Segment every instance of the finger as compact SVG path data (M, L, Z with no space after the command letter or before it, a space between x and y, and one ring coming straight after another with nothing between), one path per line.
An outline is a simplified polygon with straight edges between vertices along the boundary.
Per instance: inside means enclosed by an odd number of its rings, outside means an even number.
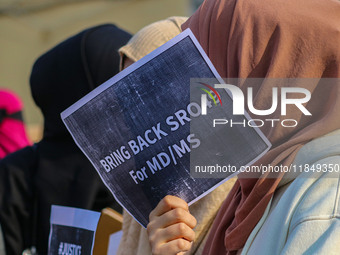
M192 245L192 243L186 240L182 239L176 239L164 244L154 248L152 251L152 254L155 255L176 255L181 252L185 252L190 250Z
M189 227L186 224L182 223L178 223L174 225L172 225L164 229L159 229L149 236L149 240L152 247L156 246L159 244L166 243L176 239L180 239L182 238L188 241L194 241L195 237L195 232Z
M167 212L160 216L152 222L150 222L150 227L154 229L159 228L165 228L171 225L178 223L184 223L190 227L190 228L194 228L196 226L197 222L197 221L193 215L192 215L187 211L181 208L177 208Z
M159 216L175 208L181 208L187 211L189 211L189 209L188 205L183 199L173 196L167 195L160 201L154 210L150 213L149 217L150 221L154 218L154 217Z

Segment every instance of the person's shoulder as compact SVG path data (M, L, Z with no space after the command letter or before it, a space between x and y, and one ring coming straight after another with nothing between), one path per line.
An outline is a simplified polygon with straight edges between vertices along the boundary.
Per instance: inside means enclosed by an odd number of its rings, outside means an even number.
M311 184L301 197L295 211L290 226L291 231L297 226L307 221L324 221L331 220L338 217L340 214L340 210L339 206L340 202L340 172L334 170L334 168L339 168L340 164L340 156L333 156L318 162L309 167L321 168L323 166L325 172L316 174L307 173L304 177L304 182L308 182Z
M339 205L340 199L340 173L334 173L328 168L328 172L317 174L307 173L301 181L294 183L297 185L305 183L308 187L300 198L299 196L299 201L293 209L293 214L290 220L287 236L287 240L281 254L338 254L339 249L340 217L339 219L340 211ZM324 164L330 166L333 164L340 164L340 156L333 156L325 159L314 164Z
M289 190L292 191L290 195L297 197L295 211L291 224L292 228L306 220L319 220L321 216L330 217L336 213L339 202L340 184L340 129L332 132L326 135L313 140L302 147L298 153L293 163L297 172L299 172L298 176L289 186Z
M13 167L18 168L16 167L21 167L29 165L36 159L36 154L35 147L33 146L27 146L23 148L6 156L6 157L0 160L0 170L7 169Z

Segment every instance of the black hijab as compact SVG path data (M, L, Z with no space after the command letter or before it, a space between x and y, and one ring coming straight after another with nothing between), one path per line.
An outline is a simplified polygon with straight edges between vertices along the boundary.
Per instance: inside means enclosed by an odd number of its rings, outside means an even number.
M92 90L119 72L119 56L118 49L124 45L130 39L131 35L115 26L107 24L88 29L64 41L37 59L33 67L30 79L31 91L34 101L41 110L44 117L44 138L55 139L70 137L60 117L60 113L72 104Z
M30 79L31 91L35 102L42 112L44 117L44 132L43 139L32 147L27 147L7 157L0 162L0 219L5 241L7 255L21 254L24 249L35 245L39 254L47 254L49 228L50 208L52 204L69 206L100 211L104 207L110 206L116 209L120 208L102 182L94 168L75 144L60 118L60 113L72 104L119 71L119 58L118 49L127 43L132 35L111 24L107 24L87 29L61 43L38 58L33 67Z

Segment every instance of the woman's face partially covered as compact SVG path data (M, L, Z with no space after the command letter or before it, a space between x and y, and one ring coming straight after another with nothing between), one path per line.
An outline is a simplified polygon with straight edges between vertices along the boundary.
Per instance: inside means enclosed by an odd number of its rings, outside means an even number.
M128 57L126 56L124 56L123 61L122 70L126 69L126 68L134 63L134 61Z

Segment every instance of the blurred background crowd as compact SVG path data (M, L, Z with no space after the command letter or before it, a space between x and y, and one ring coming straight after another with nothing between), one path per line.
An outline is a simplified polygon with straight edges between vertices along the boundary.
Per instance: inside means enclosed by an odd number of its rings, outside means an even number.
M133 34L150 23L172 16L190 16L203 1L199 0L105 0L98 1L87 0L0 0L0 57L1 82L0 87L9 89L14 92L22 99L24 107L23 114L26 125L26 129L30 141L37 142L42 138L43 122L42 114L33 101L30 90L29 77L33 63L39 56L58 43L86 28L103 23L113 23Z

